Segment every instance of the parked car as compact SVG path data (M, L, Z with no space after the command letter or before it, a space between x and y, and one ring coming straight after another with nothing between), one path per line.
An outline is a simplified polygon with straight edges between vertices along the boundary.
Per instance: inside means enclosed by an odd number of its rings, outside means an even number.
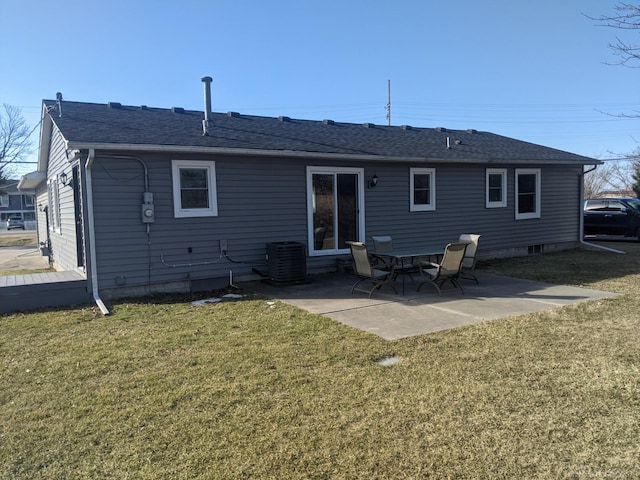
M22 219L14 218L9 218L7 221L7 230L16 229L25 229L25 225L23 220Z
M9 218L7 221L7 230L18 229L25 229L24 221L22 219L14 218Z
M634 198L599 198L595 199L586 199L584 205L584 235L620 235L630 237L634 237L640 241L640 199Z

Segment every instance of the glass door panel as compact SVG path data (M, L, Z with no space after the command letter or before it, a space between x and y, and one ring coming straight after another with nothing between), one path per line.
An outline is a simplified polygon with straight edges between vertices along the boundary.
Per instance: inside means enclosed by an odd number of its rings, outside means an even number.
M357 184L358 178L357 174L339 174L337 176L337 231L338 249L344 249L348 248L347 241L358 241L359 237L358 224L358 207L357 202L358 194Z
M334 188L334 174L313 174L312 180L313 226L314 250L331 250L335 249L334 208L335 201Z
M361 225L360 190L361 174L353 171L345 172L328 168L317 167L315 172L310 172L310 186L309 208L311 223L310 240L313 246L310 250L317 252L336 253L348 250L347 241L359 241Z

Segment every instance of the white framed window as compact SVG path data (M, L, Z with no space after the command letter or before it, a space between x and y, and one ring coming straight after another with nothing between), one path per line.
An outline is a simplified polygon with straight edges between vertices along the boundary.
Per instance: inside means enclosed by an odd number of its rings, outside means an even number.
M507 206L507 169L486 168L486 208L498 208Z
M541 218L540 205L540 181L541 173L540 169L515 169L515 219L519 220L524 219Z
M34 205L34 196L32 195L24 195L25 206L28 207L33 207Z
M216 183L215 162L209 161L196 161L174 160L172 164L172 173L174 208L174 217L191 217L218 216Z
M8 207L9 205L9 195L5 193L1 194L0 195L0 207Z
M436 209L435 168L410 168L410 211L432 211Z

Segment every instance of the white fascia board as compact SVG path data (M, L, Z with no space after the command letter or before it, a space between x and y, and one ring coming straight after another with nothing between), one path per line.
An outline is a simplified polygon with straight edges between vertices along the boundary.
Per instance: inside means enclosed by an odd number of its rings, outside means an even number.
M37 171L26 174L21 177L17 186L18 190L31 190L37 188L42 182L46 181L46 174L43 172Z

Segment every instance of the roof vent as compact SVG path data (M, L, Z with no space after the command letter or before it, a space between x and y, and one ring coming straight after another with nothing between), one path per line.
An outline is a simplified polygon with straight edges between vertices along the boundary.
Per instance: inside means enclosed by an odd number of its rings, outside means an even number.
M121 103L117 102L109 102L108 104L108 108L115 109L119 109L122 107Z
M473 129L467 129L466 132L470 134L474 134L477 133L477 130Z
M241 117L239 112L228 111L227 114L228 117L237 118Z
M174 113L179 114L183 114L185 112L184 108L180 107L172 107L171 110Z
M322 122L323 124L328 125L333 125L336 123L332 120L328 119L324 119Z
M447 129L443 127L436 127L435 130L439 132L447 132Z
M148 109L147 105L141 105L140 108L140 110L148 110Z
M287 116L279 116L278 119L281 122L290 122L291 120L291 118Z
M413 130L413 128L409 125L401 125L401 127L400 128L404 130Z
M375 124L371 123L367 123L369 122L363 124L364 129L365 128L375 128Z

